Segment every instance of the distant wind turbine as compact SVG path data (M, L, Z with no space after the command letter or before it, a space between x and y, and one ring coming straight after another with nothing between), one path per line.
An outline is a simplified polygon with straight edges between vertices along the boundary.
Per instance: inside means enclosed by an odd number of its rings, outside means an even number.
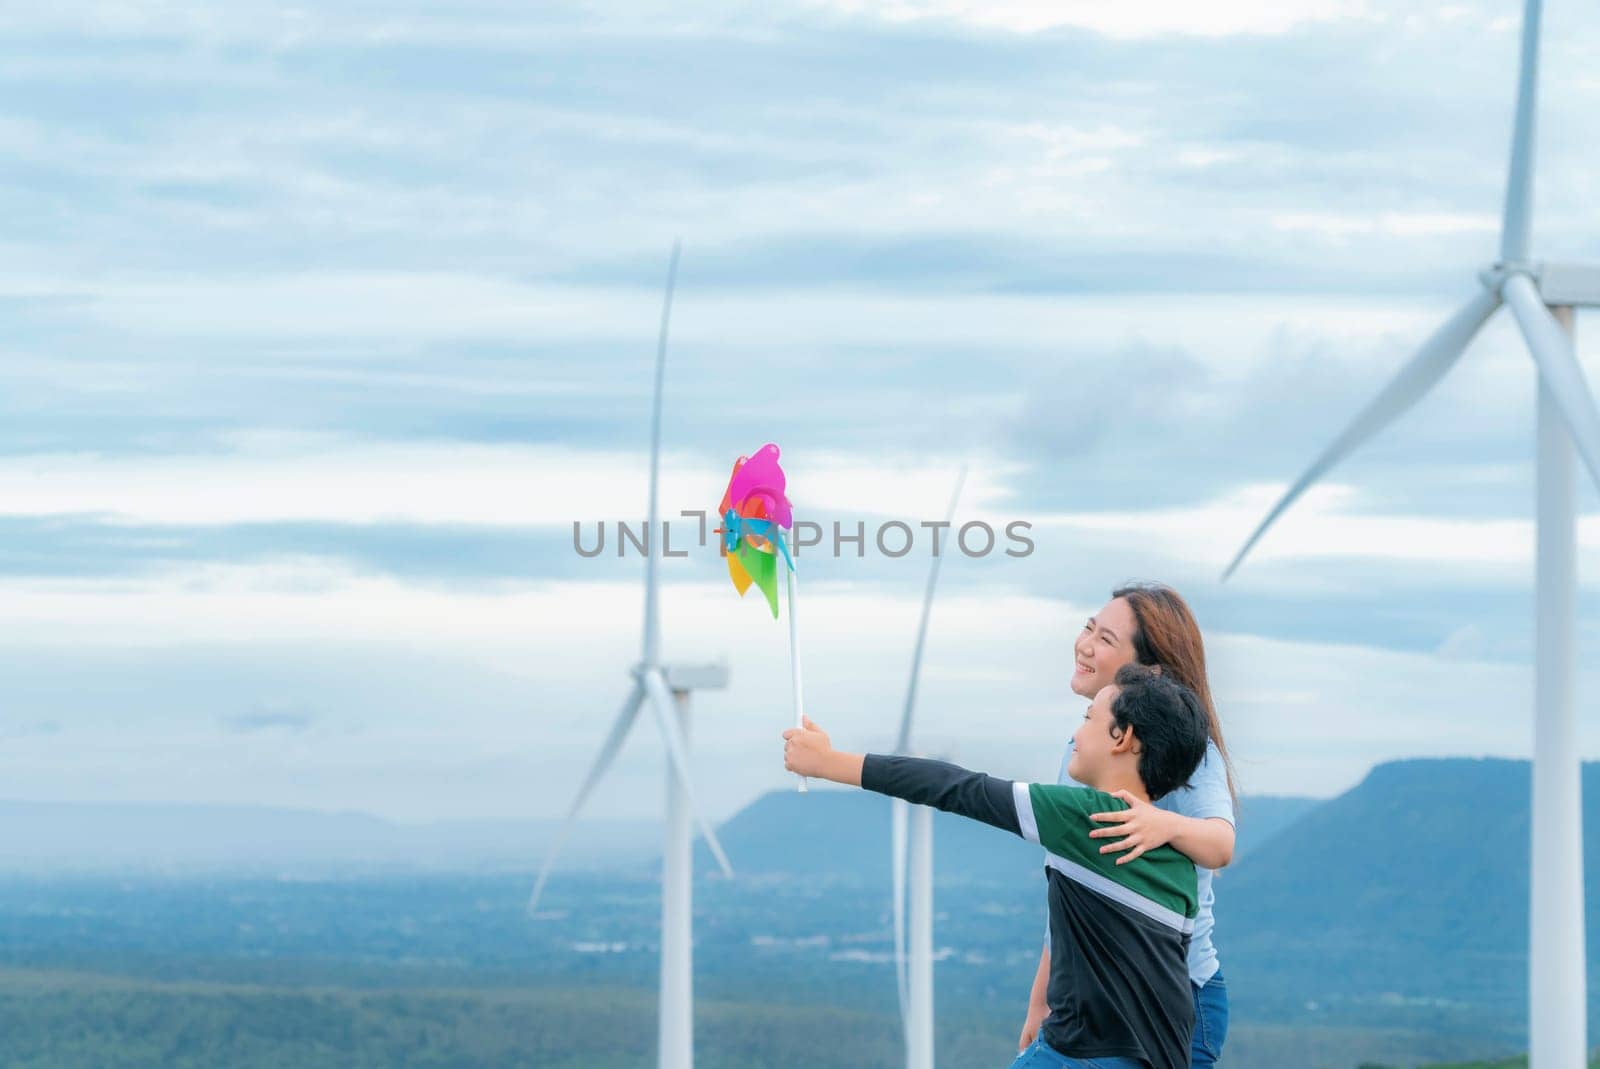
M650 458L643 649L640 661L630 670L634 681L593 766L586 777L543 864L527 907L534 913L560 849L569 836L578 813L620 750L642 705L648 704L653 711L667 758L667 784L663 854L658 1069L693 1069L692 924L692 813L724 874L733 875L727 856L692 796L687 741L691 691L725 688L728 676L725 665L672 666L661 664L656 565L657 501L663 378L668 331L680 246L675 242L669 266L657 350Z
M934 1062L932 895L932 809L926 806L913 806L898 797L892 801L893 913L896 973L904 1034L907 1069L932 1069ZM935 555L930 569L914 650L909 684L894 752L905 756L911 754L911 732L922 656L942 555ZM966 475L966 466L961 467L947 512L946 529L952 524ZM909 954L907 934L907 886L909 882Z
M1290 487L1252 534L1224 573L1225 580L1284 511L1333 465L1404 413L1439 381L1502 302L1509 305L1538 371L1535 691L1530 920L1530 1069L1579 1069L1586 1064L1586 982L1582 820L1579 755L1574 704L1574 652L1576 575L1574 445L1591 477L1600 483L1600 418L1572 346L1573 308L1600 306L1600 267L1536 262L1529 256L1541 0L1527 0L1522 29L1519 83L1498 261L1478 274L1482 289L1437 330L1392 380Z

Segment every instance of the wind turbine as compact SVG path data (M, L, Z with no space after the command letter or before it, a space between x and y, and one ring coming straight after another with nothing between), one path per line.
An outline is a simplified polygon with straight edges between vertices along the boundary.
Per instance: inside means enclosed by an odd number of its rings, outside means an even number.
M1529 259L1541 2L1527 0L1522 29L1519 84L1498 261L1478 274L1481 289L1422 345L1415 355L1287 491L1253 533L1223 574L1226 580L1276 519L1335 463L1401 415L1439 381L1502 302L1509 305L1538 371L1535 690L1530 919L1530 1069L1579 1069L1586 1064L1586 982L1581 791L1574 699L1574 650L1576 577L1574 447L1591 476L1600 484L1600 419L1572 345L1573 309L1600 306L1600 267L1549 263Z
M721 845L693 798L687 754L691 691L725 688L728 676L726 665L666 665L661 662L655 546L651 543L657 528L657 498L664 361L680 245L675 241L670 259L657 350L651 438L643 641L641 660L631 670L632 686L545 859L527 907L534 913L559 851L569 835L579 811L620 750L641 707L648 704L655 717L667 759L663 851L658 1056L658 1069L691 1069L693 1060L692 935L692 813L725 876L733 872Z
M892 801L893 912L897 985L904 1032L907 1069L932 1069L934 1062L933 1020L932 857L932 808L925 806L913 806L898 797ZM930 569L913 656L909 685L894 752L903 755L911 754L911 729L922 654L942 555L935 555ZM946 518L947 529L952 522L967 472L964 465L958 476ZM907 932L907 883L909 887L909 954Z

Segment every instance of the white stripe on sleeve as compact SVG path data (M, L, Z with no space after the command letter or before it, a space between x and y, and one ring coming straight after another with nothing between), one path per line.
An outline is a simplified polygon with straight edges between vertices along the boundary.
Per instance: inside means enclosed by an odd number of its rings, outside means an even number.
M1028 841L1036 844L1040 842L1038 829L1031 801L1030 784L1017 780L1013 785L1013 795L1021 834Z

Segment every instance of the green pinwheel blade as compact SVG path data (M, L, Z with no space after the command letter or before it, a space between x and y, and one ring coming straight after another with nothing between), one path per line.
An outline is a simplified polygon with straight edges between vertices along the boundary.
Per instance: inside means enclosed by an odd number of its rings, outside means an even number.
M737 553L740 562L744 567L755 585L759 587L765 595L773 616L776 620L779 614L776 578L776 559L775 554L758 550L741 541Z

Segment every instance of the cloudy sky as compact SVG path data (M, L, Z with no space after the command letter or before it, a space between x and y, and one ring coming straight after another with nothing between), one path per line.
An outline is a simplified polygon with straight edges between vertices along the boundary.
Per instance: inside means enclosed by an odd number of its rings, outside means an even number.
M1073 633L1120 580L1165 578L1189 595L1206 630L1220 705L1246 792L1334 794L1394 756L1529 752L1533 376L1508 323L1497 319L1438 391L1306 498L1227 585L1219 572L1275 496L1473 286L1497 248L1520 4L1231 0L1205 5L923 1L718 4L62 4L0 16L0 210L0 795L21 799L227 801L363 810L400 819L558 816L622 700L641 634L642 560L578 556L571 527L643 518L654 340L670 246L683 240L663 424L663 511L715 507L733 457L778 440L798 512L828 525L939 519L960 465L970 469L960 520L1031 523L1031 556L948 557L929 639L918 732L923 749L1020 777L1048 776L1080 704L1066 689ZM672 660L727 659L732 686L695 698L695 761L706 808L719 819L786 779L774 741L789 715L786 627L735 596L712 549L663 565L665 649ZM843 745L884 746L896 723L929 556L807 558L801 620L808 706ZM1543 259L1600 258L1595 168L1600 26L1576 0L1549 3L1534 245ZM661 753L643 721L592 814L644 817L659 801ZM1600 647L1600 521L1584 487L1580 655ZM1600 755L1599 672L1580 679L1586 756Z

